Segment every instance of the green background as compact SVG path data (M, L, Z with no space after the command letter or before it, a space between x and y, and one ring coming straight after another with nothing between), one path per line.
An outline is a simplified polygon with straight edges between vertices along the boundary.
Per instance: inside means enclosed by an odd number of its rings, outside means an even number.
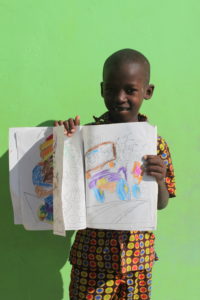
M0 210L0 298L4 300L67 300L70 267L67 261L72 236L72 232L67 232L67 238L53 236L51 232L25 231L23 227L14 225L12 208L9 194L8 173L8 127L51 125L53 120L64 119L80 114L82 123L91 122L93 113L98 116L105 111L99 88L103 62L112 52L127 47L136 49L144 53L150 60L152 67L151 81L156 87L153 98L144 104L141 111L149 116L150 122L157 125L160 133L169 144L176 173L177 189L177 197L170 200L168 207L158 213L158 225L156 246L160 259L154 266L152 300L181 300L186 299L199 300L200 296L199 282L200 254L199 217L200 213L199 194L200 181L198 156L200 147L199 119L199 55L200 51L199 28L200 2L196 0L174 1L97 0L57 0L0 0L0 122L0 201L1 205Z

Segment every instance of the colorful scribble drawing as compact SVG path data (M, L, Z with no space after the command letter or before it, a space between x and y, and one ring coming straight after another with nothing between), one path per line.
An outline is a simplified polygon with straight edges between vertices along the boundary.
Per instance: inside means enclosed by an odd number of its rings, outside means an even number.
M105 202L105 191L109 191L111 193L117 193L118 198L121 200L130 200L130 192L129 187L127 181L127 168L123 167L118 168L117 172L109 170L115 166L116 154L116 150L114 142L104 142L93 147L88 150L85 155L87 162L88 169L86 172L86 177L89 181L88 186L93 192L97 201L101 203ZM109 169L102 170L102 168L108 164ZM91 174L95 171L95 172L92 176Z
M131 172L134 178L136 178L137 182L137 183L133 185L132 190L133 197L137 199L140 197L141 192L140 188L140 184L142 180L143 176L142 175L141 162L137 161L135 161L132 169L132 172Z
M44 204L39 207L38 212L38 216L41 221L45 221L49 223L53 223L53 135L50 135L40 146L40 153L41 161L36 165L32 171L32 181L35 187L35 191L36 195L40 198L43 198Z

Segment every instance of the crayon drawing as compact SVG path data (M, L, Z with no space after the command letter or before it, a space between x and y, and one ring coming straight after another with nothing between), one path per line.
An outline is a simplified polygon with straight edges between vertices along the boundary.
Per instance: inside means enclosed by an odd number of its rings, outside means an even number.
M132 172L131 172L134 178L136 178L137 182L138 183L133 184L132 189L132 193L134 198L138 199L140 197L141 193L140 184L142 180L143 176L142 175L141 162L137 161L135 161L132 169Z
M51 134L51 135L47 137L43 143L39 146L41 160L34 168L32 171L32 180L33 184L35 187L35 192L38 198L42 198L44 203L38 209L38 216L41 221L45 221L51 223L53 222L53 134Z
M143 124L115 124L91 126L84 126L83 131L84 144L86 201L87 227L96 228L127 230L144 230L154 228L156 220L156 200L157 189L155 179L143 173L142 163L143 165L142 157L147 154L156 154L156 129L152 126L144 122Z
M116 171L118 172L112 172L108 169L101 171L97 173L92 176L89 182L89 188L92 189L96 198L98 202L104 202L105 198L105 193L103 193L107 190L111 193L115 193L115 191L117 195L120 200L128 200L130 197L129 189L128 184L126 180L127 179L126 172L126 168L121 167Z
M114 163L116 159L116 148L114 143L112 142L105 142L100 144L99 144L91 148L85 153L85 157L87 161L87 166L86 177L88 177L90 176L90 172L93 171L100 169L102 169L103 166L107 164L111 167L114 166Z
M54 146L53 141L53 128L41 127L35 128L14 128L10 129L10 180L11 194L13 203L15 220L16 224L23 224L26 229L31 230L48 230L53 228L52 222L53 220L53 150Z
M10 130L10 184L16 224L23 224L27 230L43 230L54 229L54 233L64 235L66 230L76 230L88 227L93 228L117 230L152 230L156 228L157 197L158 189L155 179L142 172L142 157L147 154L152 155L156 154L157 133L156 128L142 121L141 124L131 124L125 123L79 127L75 134L69 138L64 136L63 127L47 128L16 128Z
M115 193L119 200L131 200L131 190L129 186L127 175L127 167L120 166L116 169L117 158L116 147L115 143L107 141L103 143L96 145L88 150L85 154L86 164L87 164L86 177L88 181L88 186L90 190L92 190L96 199L100 203L104 203L105 199L105 192L107 191L110 193ZM139 200L141 193L140 184L142 180L142 175L141 162L135 161L132 168L131 173L133 176L133 178L137 180L137 183L133 183L132 188L132 197Z

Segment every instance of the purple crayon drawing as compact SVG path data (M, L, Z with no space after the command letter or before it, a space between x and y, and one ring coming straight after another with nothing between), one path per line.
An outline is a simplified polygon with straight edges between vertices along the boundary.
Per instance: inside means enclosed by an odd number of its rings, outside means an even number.
M125 167L121 167L115 172L109 169L101 170L106 164L111 168L115 167L116 154L116 150L114 142L105 142L96 146L91 148L87 151L85 155L87 159L93 162L93 165L90 163L88 172L86 170L86 177L89 181L89 189L92 189L96 199L98 202L103 203L105 199L105 191L109 191L111 193L117 193L118 198L121 200L129 200L130 196L129 187L127 181L127 171ZM91 176L92 171L95 171L95 174ZM93 155L95 159L91 160Z
M130 199L129 187L128 186L127 179L126 168L122 167L120 168L119 168L117 172L112 172L108 169L99 172L95 174L90 178L89 183L89 188L92 189L97 200L99 202L103 203L105 199L105 196L104 191L108 190L108 191L112 193L116 192L120 200L126 200Z

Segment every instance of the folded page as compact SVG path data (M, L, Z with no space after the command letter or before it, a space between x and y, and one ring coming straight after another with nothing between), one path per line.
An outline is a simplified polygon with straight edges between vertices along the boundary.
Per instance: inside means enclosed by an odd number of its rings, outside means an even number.
M74 230L86 228L86 218L85 195L84 166L83 155L83 143L81 129L83 127L78 127L76 133L71 137L64 136L64 131L61 126L59 130L62 134L57 135L57 140L55 146L55 154L58 150L57 149L61 143L61 140L64 139L63 148L63 154L62 160L63 164L62 175L62 180L59 181L57 188L61 190L60 197L62 208L62 214L61 218L63 218L65 230ZM55 160L54 167L59 164L60 155L55 155ZM59 222L59 218L55 218L55 222ZM62 170L58 167L59 172Z

